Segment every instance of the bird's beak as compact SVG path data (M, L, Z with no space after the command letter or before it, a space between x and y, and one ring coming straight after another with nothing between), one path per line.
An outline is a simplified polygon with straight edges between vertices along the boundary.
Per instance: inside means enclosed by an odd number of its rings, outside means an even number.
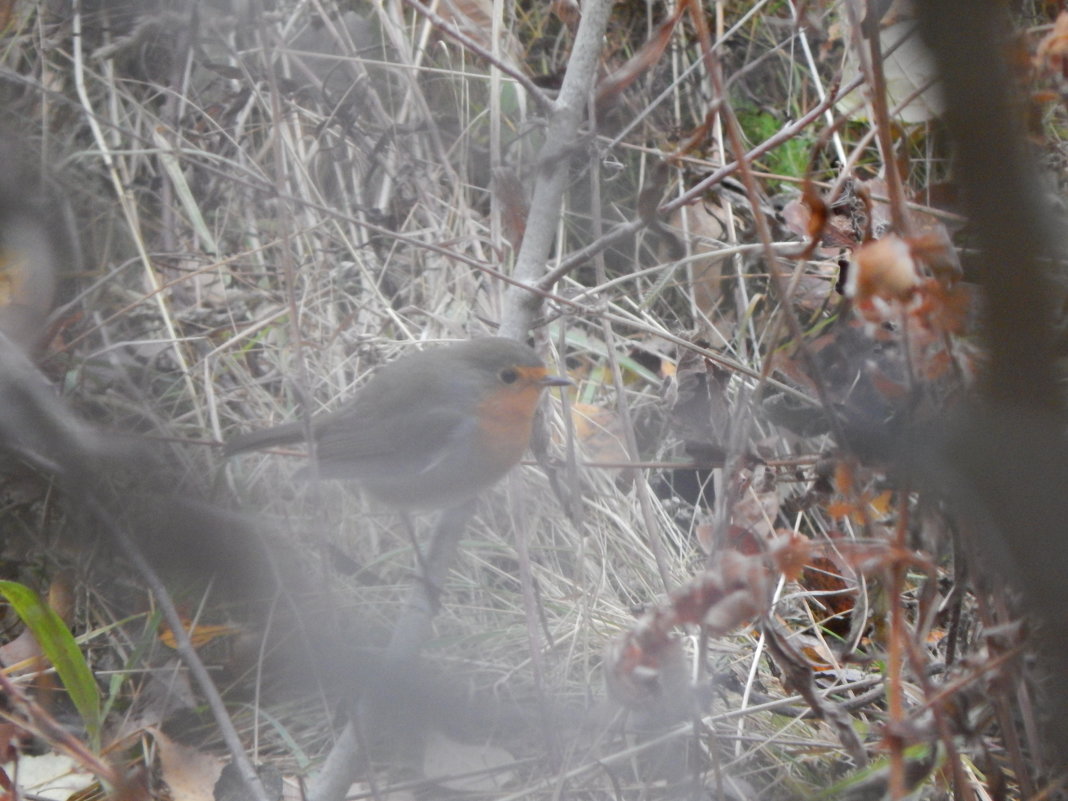
M554 387L573 386L574 382L568 378L563 376L547 375L538 380L538 384L543 387Z

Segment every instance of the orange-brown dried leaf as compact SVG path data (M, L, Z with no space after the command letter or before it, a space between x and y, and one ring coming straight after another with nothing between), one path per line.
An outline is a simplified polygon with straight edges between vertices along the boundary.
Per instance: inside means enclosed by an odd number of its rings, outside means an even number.
M873 386L885 397L891 399L900 399L904 397L908 394L908 389L905 385L886 376L881 370L875 369L869 373Z
M714 636L724 634L742 625L763 612L767 602L767 589L773 579L769 567L762 558L743 556L726 550L712 568L699 578L672 594L671 607L675 623L703 624Z
M1034 60L1035 67L1039 72L1068 78L1068 11L1061 11L1054 23L1052 30L1038 43Z
M211 625L199 624L192 628L192 621L183 617L183 625L187 632L194 647L198 648L220 637L229 636L239 634L240 630L232 626L224 625ZM173 649L177 647L176 638L172 629L163 623L160 630L160 641L165 645Z
M834 474L834 485L840 494L847 495L852 495L855 489L855 472L854 468L849 462L843 461L839 461L835 467Z
M977 289L973 285L960 281L947 287L935 280L928 280L921 288L923 303L913 314L924 320L925 324L937 332L942 333L963 335L969 333L978 315L979 298Z
M520 180L513 170L501 168L494 173L493 188L500 207L503 232L514 252L518 253L525 233L525 225L529 209Z
M596 104L598 109L602 109L614 102L615 98L658 61L669 43L674 29L682 15L685 5L680 3L674 14L663 21L647 42L629 59L621 66L599 82L596 91Z
M877 297L886 300L905 301L912 297L920 283L920 277L907 241L893 233L880 239L866 242L856 250L845 289L847 297L854 298L859 307Z
M936 381L950 374L953 364L950 354L946 350L941 350L931 355L925 359L920 367L923 378L928 381Z
M47 604L60 618L68 626L72 625L75 603L73 586L75 579L74 571L68 569L58 573L49 586L47 594Z
M714 111L709 111L700 124L695 127L677 146L668 158L669 163L676 165L684 164L684 157L696 152L703 155L716 115Z
M839 500L840 501L833 501L826 506L827 514L834 518L848 517L854 514L856 507L853 503Z
M787 580L794 581L798 579L807 564L811 563L813 544L808 538L795 531L781 531L779 536L772 544L770 552L772 561L778 571L782 573Z
M827 226L830 214L829 208L814 186L807 180L803 192L802 202L808 211L806 233L810 241L809 250L814 250L823 237L823 233Z
M881 518L887 515L892 497L890 490L872 497L865 493L856 501L846 499L833 501L826 506L827 513L832 517L837 518L849 517L854 523L862 525L874 518Z
M0 0L0 32L5 31L14 19L15 11L17 0Z
M13 760L16 754L21 730L13 723L9 721L0 721L0 765L8 763ZM3 785L6 789L10 789L10 785Z
M621 463L627 461L622 424L618 416L614 410L596 405L576 402L572 406L572 418L576 438L582 443L584 451L592 460L605 463Z
M854 611L856 599L856 590L842 575L841 567L833 560L825 556L816 556L805 568L799 580L800 585L809 591L822 593L816 600L823 607L829 617L840 615L846 616Z
M667 603L659 605L642 616L629 632L612 645L606 660L606 679L613 696L625 703L632 704L646 701L650 692L664 686L661 680L679 647L671 629L681 624L701 624L714 635L723 634L765 612L774 575L766 559L759 557L747 557L725 550L702 575L672 593Z
M66 335L69 330L77 330L84 321L85 317L84 311L79 310L64 314L53 320L43 339L44 345L44 351L50 355L66 352L68 348L68 339Z
M884 517L888 515L892 507L893 501L893 492L890 490L884 490L868 500L867 503L870 508L875 511L877 516Z
M802 644L799 649L811 668L816 672L831 670L834 666L821 646L818 642L810 644Z
M760 537L751 529L732 524L728 528L725 546L734 552L748 556L758 556L764 552ZM715 548L714 543L710 543L706 552L711 553Z
M908 239L911 254L915 260L923 262L939 282L946 286L952 286L962 278L963 272L957 252L943 223L932 215L913 213L910 218L918 228L922 224L924 231Z
M551 12L566 25L572 28L577 26L581 18L581 13L578 4L575 0L553 0L550 6Z

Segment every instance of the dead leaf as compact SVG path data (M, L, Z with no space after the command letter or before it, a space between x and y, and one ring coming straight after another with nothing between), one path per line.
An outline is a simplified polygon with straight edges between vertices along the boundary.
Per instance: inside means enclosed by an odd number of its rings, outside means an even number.
M572 418L576 437L582 444L584 453L593 461L609 464L618 464L628 461L621 421L613 409L590 404L575 402L572 406Z
M198 648L219 637L236 635L241 633L240 629L227 625L212 625L198 624L192 629L192 622L187 619L182 619L194 647ZM173 649L177 647L176 639L174 633L168 625L162 624L160 628L160 641L165 645Z
M550 7L553 14L559 18L564 24L573 29L577 26L581 18L581 13L578 4L575 0L553 0Z
M732 523L740 528L750 531L762 541L767 542L776 534L775 522L778 515L781 502L773 481L762 467L757 467L751 472L744 470L739 472L739 478L743 483L743 488L732 510Z
M891 111L900 106L894 118L906 124L916 124L930 121L941 115L944 108L944 99L937 79L938 73L932 55L917 32L915 20L899 19L881 28L879 35L880 49L883 55L883 69L888 107ZM862 103L862 90L855 89L838 101L837 107L842 113L851 112L851 120L867 120L867 104ZM842 70L844 83L851 81L860 71L854 48L849 47Z
M45 663L41 649L30 629L25 628L15 638L0 647L0 662L12 675L43 670Z
M37 344L42 334L48 313L52 306L57 281L58 255L54 233L44 219L28 212L6 213L0 225L0 330L24 347ZM4 156L13 155L5 151Z
M1039 43L1037 47L1034 60L1036 69L1043 72L1068 78L1068 11L1062 10L1056 19L1052 29Z
M454 740L435 730L431 730L428 734L423 757L423 771L426 778L445 788L465 792L496 793L516 778L513 770L501 770L502 767L514 764L515 758L510 752L490 744L471 745Z
M39 644L29 628L24 628L14 639L0 646L0 662L12 675L43 670L49 664L44 658ZM74 602L72 584L74 578L72 570L63 570L55 577L49 587L46 596L47 605L69 626L72 618Z
M844 568L827 556L817 556L812 558L809 564L805 567L799 580L800 585L806 590L819 595L807 599L810 605L814 608L820 625L837 634L844 635L849 632L851 625L850 617L856 604L857 590L855 584L844 577Z
M51 752L38 756L22 756L18 758L17 773L13 762L3 767L8 776L17 775L20 798L32 793L35 798L54 799L67 799L74 793L95 783L95 777L90 774L82 772L76 762L66 755Z
M658 61L670 41L671 35L687 5L683 3L678 5L676 12L662 22L649 40L632 56L625 63L599 82L596 91L596 105L599 110L603 110L614 102L616 97L634 82L641 75Z
M17 0L0 0L0 32L2 32L13 22L15 13Z
M67 569L58 573L49 586L47 596L47 604L60 618L66 625L70 626L73 620L74 604L74 593L73 586L75 579L73 570Z
M160 767L160 776L170 789L172 798L184 801L214 801L214 788L223 770L224 763L222 759L174 741L157 728L150 731L155 741Z
M494 173L493 189L498 203L501 209L501 221L504 235L515 253L519 251L525 231L525 224L529 209L523 188L519 178L513 170L499 167Z
M443 0L438 7L440 14L455 25L459 30L489 51L493 51L493 0ZM519 64L522 48L514 34L507 28L501 30L500 53L508 63Z
M905 301L911 298L921 280L908 243L896 234L891 234L882 238L865 243L855 252L845 289L846 296L854 299L859 308L877 299Z
M668 224L669 230L687 244L689 254L693 257L689 263L694 301L698 308L707 315L712 315L722 295L722 271L725 258L717 252L723 249L724 226L721 219L722 209L711 204L700 203L681 207L675 211Z

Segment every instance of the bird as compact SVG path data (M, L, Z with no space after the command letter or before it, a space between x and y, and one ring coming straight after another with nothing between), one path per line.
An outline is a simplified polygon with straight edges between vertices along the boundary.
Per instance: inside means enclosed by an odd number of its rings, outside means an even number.
M379 368L357 394L334 411L311 418L318 474L322 478L356 480L367 493L388 505L402 510L446 508L459 505L498 481L521 459L529 444L536 411L544 389L572 385L571 379L551 374L538 354L525 344L503 337L483 337L439 346L403 356ZM305 426L301 420L236 436L224 444L225 456L305 440Z

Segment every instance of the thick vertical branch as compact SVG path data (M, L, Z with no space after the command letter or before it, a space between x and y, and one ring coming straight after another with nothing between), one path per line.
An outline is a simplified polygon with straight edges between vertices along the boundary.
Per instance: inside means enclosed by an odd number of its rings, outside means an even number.
M550 117L545 142L538 156L537 175L523 242L518 255L514 275L520 283L534 287L544 273L557 227L573 151L578 139L578 132L594 82L603 39L612 3L608 0L596 0L582 5L582 15L572 52L559 94ZM529 330L542 296L522 286L511 286L506 293L500 335L518 339L523 338Z

